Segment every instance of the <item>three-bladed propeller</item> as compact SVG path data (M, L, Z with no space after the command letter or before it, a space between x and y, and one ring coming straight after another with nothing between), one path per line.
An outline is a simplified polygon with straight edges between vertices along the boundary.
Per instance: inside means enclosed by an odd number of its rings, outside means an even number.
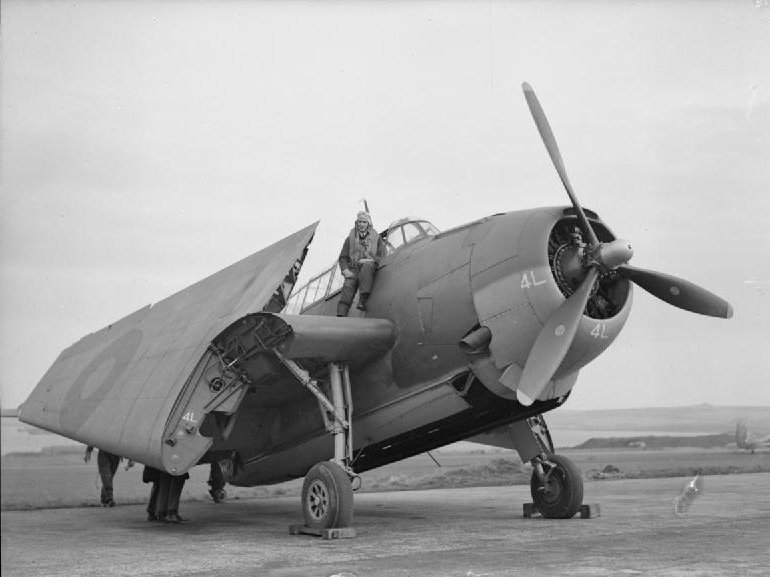
M531 405L538 397L555 373L570 349L595 283L602 273L612 270L663 301L682 309L704 315L730 319L733 313L731 305L716 295L688 281L658 272L633 267L627 264L633 253L630 243L620 240L604 243L599 241L580 205L569 181L559 149L546 116L531 86L525 82L522 86L527 103L545 146L576 212L582 229L588 241L585 269L586 274L580 286L551 316L540 332L529 355L519 381L516 398L524 405ZM504 383L512 377L515 370L512 364L503 374L500 380Z

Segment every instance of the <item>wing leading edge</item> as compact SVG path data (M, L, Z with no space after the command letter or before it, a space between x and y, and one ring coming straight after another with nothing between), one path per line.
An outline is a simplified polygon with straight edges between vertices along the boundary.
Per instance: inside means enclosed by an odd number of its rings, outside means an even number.
M183 402L179 397L208 349L213 338L236 320L256 311L280 311L294 284L318 223L317 222L153 305L149 305L95 333L88 335L62 352L21 407L19 417L21 421L159 468L174 469L162 459L162 438L173 409Z

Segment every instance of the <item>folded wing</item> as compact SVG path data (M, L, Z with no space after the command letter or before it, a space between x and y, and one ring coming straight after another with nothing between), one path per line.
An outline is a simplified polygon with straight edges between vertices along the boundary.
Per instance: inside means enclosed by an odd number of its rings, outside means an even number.
M292 288L317 225L315 223L154 305L148 306L82 339L62 352L20 409L19 420L62 435L153 466L170 468L163 464L161 455L163 434L174 408L180 404L180 395L194 375L213 338L236 320L254 311L281 310Z

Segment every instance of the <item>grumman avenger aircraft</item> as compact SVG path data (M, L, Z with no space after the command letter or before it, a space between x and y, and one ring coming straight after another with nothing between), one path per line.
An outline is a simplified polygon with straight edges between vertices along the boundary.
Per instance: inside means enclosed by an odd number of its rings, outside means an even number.
M336 264L290 296L316 227L316 223L154 305L147 306L86 337L64 350L21 408L20 420L179 476L198 464L219 461L229 483L238 486L266 485L303 477L302 506L306 528L321 530L349 526L353 512L353 491L362 472L471 437L515 448L524 462L532 462L531 494L537 510L547 518L572 518L584 497L581 473L571 461L555 453L543 415L565 403L581 369L606 349L622 330L632 305L632 283L680 309L727 319L733 314L729 303L686 280L630 266L631 245L617 237L596 213L582 209L572 189L549 124L533 90L524 83L524 94L547 150L569 195L571 206L532 209L493 215L440 233L423 219L401 219L382 232L389 251L381 262L365 314L352 308L354 317L335 317L342 279Z

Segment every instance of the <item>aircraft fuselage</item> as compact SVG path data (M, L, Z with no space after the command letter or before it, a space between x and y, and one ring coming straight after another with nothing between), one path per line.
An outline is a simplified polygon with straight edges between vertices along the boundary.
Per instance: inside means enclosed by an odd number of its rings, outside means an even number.
M352 469L362 471L451 443L559 406L566 398L580 369L609 346L623 326L630 308L630 285L622 280L605 290L614 308L611 315L584 316L573 346L540 401L527 408L515 401L515 391L488 380L484 384L473 372L471 363L486 359L492 370L501 371L512 363L523 367L538 331L565 298L550 263L560 241L554 230L575 220L567 208L545 208L497 215L409 244L382 260L365 317L387 319L396 326L396 340L392 349L379 358L351 371L355 452ZM228 441L212 446L213 451L238 450L244 467L235 484L263 484L302 476L312 464L333 454L332 440L326 434L316 400L288 378L286 385L300 391L290 405L278 398L271 409L258 396L245 398ZM480 327L488 327L492 338L485 350L468 353L458 345L462 338ZM303 314L332 316L336 311L336 294L307 309ZM596 218L591 222L610 241L611 234Z

